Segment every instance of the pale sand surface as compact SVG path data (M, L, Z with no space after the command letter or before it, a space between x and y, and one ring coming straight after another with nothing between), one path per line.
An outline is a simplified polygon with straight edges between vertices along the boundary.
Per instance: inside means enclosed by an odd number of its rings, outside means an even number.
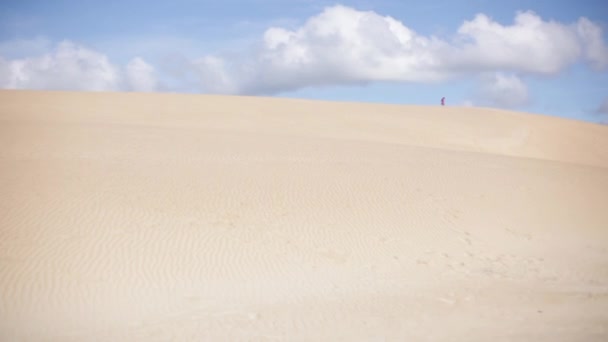
M229 341L608 341L608 127L549 117L478 108L398 106L222 96L1 91L0 98L0 341L165 341L170 340Z

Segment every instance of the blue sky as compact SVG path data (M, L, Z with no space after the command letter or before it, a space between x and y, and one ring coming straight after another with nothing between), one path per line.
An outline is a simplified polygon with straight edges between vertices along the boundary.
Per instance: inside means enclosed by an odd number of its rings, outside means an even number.
M361 0L336 2L315 0L237 0L211 1L180 0L168 1L118 0L0 1L0 88L79 90L158 91L263 95L317 99L414 104L437 104L444 95L448 105L473 105L497 107L597 122L608 120L608 51L606 33L608 26L608 7L603 0L538 0L534 1L444 0L413 1Z

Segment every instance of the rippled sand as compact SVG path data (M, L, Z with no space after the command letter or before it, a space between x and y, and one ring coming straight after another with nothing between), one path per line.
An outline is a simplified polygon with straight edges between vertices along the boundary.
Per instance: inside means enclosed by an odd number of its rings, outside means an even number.
M0 91L0 341L157 341L178 340L209 341L424 341L608 341L608 127L549 117L477 108L372 105L261 98L184 95Z

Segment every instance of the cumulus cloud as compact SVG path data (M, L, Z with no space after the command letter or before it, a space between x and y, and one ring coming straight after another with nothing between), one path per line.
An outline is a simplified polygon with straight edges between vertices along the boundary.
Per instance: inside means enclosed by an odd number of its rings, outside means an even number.
M326 9L320 14L309 19L303 26L296 30L274 27L267 30L258 45L243 58L213 65L230 65L221 71L224 78L232 80L232 89L240 93L274 93L309 86L362 83L377 81L397 81L428 82L445 80L450 72L443 69L439 51L444 43L435 38L421 36L391 17L384 17L372 12L364 12L342 6L335 6ZM208 65L202 65L201 72L208 73Z
M603 40L602 31L600 27L589 20L585 18L581 18L578 22L577 27L577 31L584 43L584 50L585 56L595 69L602 70L608 68L608 48Z
M462 24L450 38L421 35L397 19L370 11L362 11L340 5L327 8L295 29L272 27L267 30L254 46L232 55L221 54L202 56L196 59L177 58L156 68L137 57L123 68L112 65L104 54L67 42L61 43L51 51L35 57L8 59L0 59L0 86L7 88L37 88L103 90L136 90L151 91L159 88L157 73L163 76L163 82L169 90L238 94L274 94L312 86L363 84L379 81L388 82L441 82L455 78L472 77L481 79L481 85L489 89L482 95L487 101L506 106L519 105L528 101L527 89L520 76L539 75L555 75L576 63L586 63L598 70L608 69L608 48L605 44L601 26L583 17L573 23L562 23L543 19L533 12L521 12L516 14L513 22L506 25L497 22L487 15L479 14Z
M515 75L498 72L490 75L483 75L481 78L479 93L482 102L490 103L490 105L509 108L518 107L527 104L529 100L528 88L520 78Z
M268 29L256 48L241 59L224 60L218 57L214 64L199 64L199 71L204 74L214 73L222 75L222 84L230 84L230 89L238 93L273 93L311 86L330 84L349 84L379 81L422 82L437 82L452 78L491 72L506 72L553 75L578 62L584 61L599 69L608 67L608 49L603 41L601 27L584 17L571 24L544 20L533 12L518 12L512 25L503 25L482 14L462 24L452 40L418 34L396 19L369 11L360 11L344 6L334 6L311 18L298 29L292 30L276 27ZM502 84L507 80L501 76L493 82ZM517 85L521 91L523 85L520 81ZM203 80L215 80L212 76Z
M556 73L577 60L581 54L581 41L572 27L553 22L546 22L532 12L523 12L516 15L513 25L504 26L494 21L486 15L480 14L470 21L466 21L458 30L458 41L445 52L451 52L445 55L444 62L452 68L475 70L510 70L544 74L551 74Z
M89 90L93 91L117 89L120 81L120 74L116 67L111 64L106 56L95 51L87 49L67 41L58 44L51 52L36 57L8 60L0 59L0 80L2 88L21 89L43 89L66 90Z
M157 90L158 83L157 80L154 67L141 58L136 57L127 64L126 69L126 75L129 88L135 91L143 91L148 92Z
M0 57L0 87L10 89L71 90L100 91L118 91L122 90L153 91L157 89L157 81L154 67L138 57L130 61L124 69L111 63L106 55L69 41L64 41L49 49L50 51L34 57L7 59ZM20 41L18 46L38 46L37 40L30 43Z
M198 75L201 83L201 91L213 93L226 93L230 94L239 92L237 86L237 82L242 79L236 75L230 73L230 69L229 62L217 57L211 56L206 56L206 57L196 60L192 63L192 67ZM244 68L240 69L244 71Z

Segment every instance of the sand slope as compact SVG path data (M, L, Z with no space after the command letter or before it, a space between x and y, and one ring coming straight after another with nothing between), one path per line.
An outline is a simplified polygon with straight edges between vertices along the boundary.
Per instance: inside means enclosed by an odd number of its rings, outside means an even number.
M220 96L0 91L0 340L122 341L191 340L303 341L414 340L475 341L495 340L600 341L608 337L608 127L549 117L477 108L399 106Z

